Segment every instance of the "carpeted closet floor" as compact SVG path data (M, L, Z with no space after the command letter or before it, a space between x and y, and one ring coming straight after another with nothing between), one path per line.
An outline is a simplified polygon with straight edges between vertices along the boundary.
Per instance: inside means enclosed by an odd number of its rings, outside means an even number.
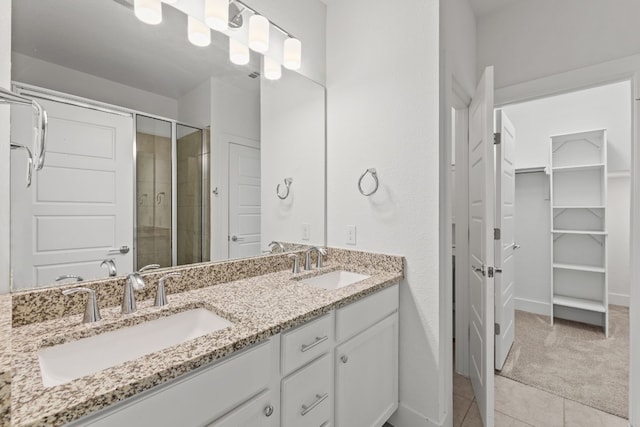
M624 418L628 417L629 338L629 311L627 307L610 306L609 315L609 338L605 338L602 328L579 323L556 319L554 326L550 325L548 317L520 311L516 311L516 319L515 340L500 375L586 405Z

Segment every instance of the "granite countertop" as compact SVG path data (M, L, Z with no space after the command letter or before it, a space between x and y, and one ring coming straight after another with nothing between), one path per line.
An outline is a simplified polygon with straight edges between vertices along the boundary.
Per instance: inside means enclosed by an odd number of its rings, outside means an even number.
M285 330L300 325L315 317L396 283L402 278L402 271L380 271L350 264L327 263L322 269L296 274L286 271L277 272L169 295L169 305L160 308L152 306L153 300L138 301L138 312L128 315L121 315L119 307L102 308L102 322L87 325L81 324L82 315L74 315L13 328L9 328L11 339L10 353L13 360L13 372L11 392L11 412L12 426L61 425L134 395ZM178 312L199 307L206 308L233 322L233 326L64 384L47 388L42 385L37 352L40 347L57 344L134 324ZM325 290L302 284L297 279L341 269L368 274L370 278L337 290ZM8 308L0 316L0 338L8 342L7 332L2 328L4 316L11 317ZM0 353L0 373L7 359L7 350Z

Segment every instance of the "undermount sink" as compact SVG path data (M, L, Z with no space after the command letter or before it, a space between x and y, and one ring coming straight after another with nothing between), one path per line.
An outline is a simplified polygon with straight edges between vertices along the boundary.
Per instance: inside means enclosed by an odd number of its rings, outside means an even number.
M338 270L311 277L306 279L302 279L301 282L308 285L329 290L335 290L369 278L370 276L362 274L339 270Z
M50 387L66 383L73 380L140 357L234 325L225 319L204 308L190 310L101 334L54 346L40 349L38 354L44 387Z

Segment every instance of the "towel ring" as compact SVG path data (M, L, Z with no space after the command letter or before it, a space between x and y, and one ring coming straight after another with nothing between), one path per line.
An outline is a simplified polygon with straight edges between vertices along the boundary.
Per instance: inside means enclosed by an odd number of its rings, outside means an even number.
M365 196L370 196L375 193L378 189L379 185L379 182L376 170L375 168L369 168L361 175L358 181L358 188L360 193ZM368 193L365 192L362 188L362 181L367 174L371 174L372 178L374 179L375 183L374 189Z
M284 179L284 183L286 187L286 193L283 195L281 195L280 188L281 184L278 184L276 189L276 193L278 197L282 200L286 199L289 196L290 192L290 187L293 181L294 180L290 177Z

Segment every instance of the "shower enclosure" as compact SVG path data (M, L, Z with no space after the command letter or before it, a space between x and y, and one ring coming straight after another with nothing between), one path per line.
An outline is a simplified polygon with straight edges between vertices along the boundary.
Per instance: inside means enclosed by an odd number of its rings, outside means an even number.
M209 131L204 129L167 120L138 114L136 118L136 141L135 145L136 163L136 216L135 269L150 264L158 264L162 267L208 261L210 257L209 194Z

